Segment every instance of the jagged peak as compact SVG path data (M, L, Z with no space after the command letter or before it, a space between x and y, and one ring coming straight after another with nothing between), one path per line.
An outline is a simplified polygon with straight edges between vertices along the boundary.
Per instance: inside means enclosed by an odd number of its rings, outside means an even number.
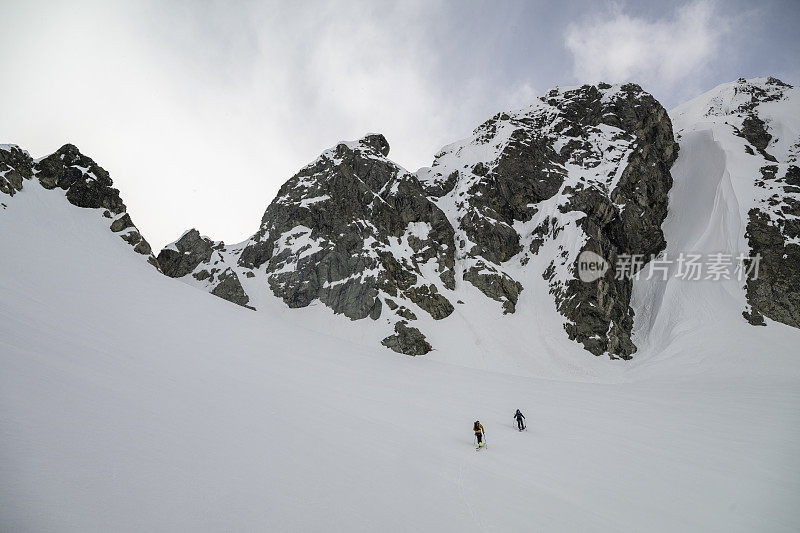
M379 133L369 133L354 141L342 141L324 151L314 160L303 167L291 178L282 185L273 203L315 202L327 198L327 189L331 179L335 176L363 184L375 194L380 194L386 190L387 184L399 181L417 181L416 176L387 157L390 147L385 137ZM349 168L355 172L347 171L340 173L341 168ZM379 167L387 171L373 171Z
M76 145L70 143L66 143L60 147L55 153L62 155L82 155L80 151Z
M384 161L388 161L387 157L390 149L389 144L385 137L381 134L377 133L369 133L356 140L352 141L342 140L333 146L325 150L315 159L300 169L299 174L316 166L321 163L332 162L335 164L339 164L352 154L356 154L362 157Z
M78 169L82 175L82 179L97 180L104 186L109 187L113 186L113 181L109 173L91 158L80 152L77 146L67 143L51 154L36 160L36 170L41 182L45 175L57 176L63 174L65 168L72 167ZM75 174L69 181L73 182L79 177ZM44 185L50 189L55 183ZM64 184L58 184L64 188Z
M37 160L37 163L46 160L59 160L68 166L76 165L83 166L88 166L78 164L89 162L96 165L96 163L88 156L84 155L76 145L70 143L66 143L52 153Z
M545 102L551 99L568 99L578 95L599 95L607 99L611 99L616 95L649 94L640 85L630 82L611 84L604 82L599 82L595 84L586 84L578 86L557 86L549 90L544 96L538 99Z
M592 132L606 133L608 126L620 130L619 135L628 134L641 137L649 126L640 123L641 105L666 115L666 111L653 96L634 83L607 84L602 82L595 85L556 87L550 90L527 106L514 110L500 112L477 127L469 137L443 147L436 155L432 167L424 167L418 170L417 177L428 186L440 184L449 177L449 173L442 173L438 167L457 169L477 167L479 175L494 164L510 143L517 142L522 137L527 137L528 141L545 137L565 139L585 137ZM662 129L661 134L665 137L671 137L671 128ZM555 146L564 146L559 141Z
M342 149L346 150L362 152L370 152L379 157L387 157L389 153L390 149L389 143L383 135L379 133L369 133L354 141L341 141L328 151L340 152Z
M377 133L369 133L357 141L359 145L368 147L376 151L385 157L389 155L390 148L389 144L384 135Z

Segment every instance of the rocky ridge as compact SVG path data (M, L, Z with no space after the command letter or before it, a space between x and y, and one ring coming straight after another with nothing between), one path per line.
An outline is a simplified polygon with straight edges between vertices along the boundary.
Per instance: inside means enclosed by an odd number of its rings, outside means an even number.
M136 253L143 255L154 267L159 268L150 246L134 224L108 172L78 150L74 145L66 144L50 155L34 161L29 154L15 145L0 145L0 192L12 197L23 189L26 180L36 179L40 185L46 189L63 191L67 200L73 205L82 208L98 209L102 216L108 219L109 229L131 245Z
M420 356L437 348L438 324L461 320L479 340L482 326L464 318L471 308L490 322L534 306L551 306L565 335L593 354L628 359L637 351L632 339L632 273L618 277L612 267L592 282L578 279L578 257L591 251L613 265L623 256L641 256L643 265L666 247L661 225L667 215L672 165L679 153L671 120L661 104L635 84L555 88L523 110L499 113L478 127L471 136L441 149L430 166L411 173L389 159L389 144L380 133L335 145L288 180L267 208L256 232L243 243L229 245L189 230L155 257L130 217L108 173L70 144L37 161L16 145L0 146L0 209L34 179L45 189L61 190L71 205L96 210L133 249L166 274L241 306L257 309L270 294L292 309L318 304L380 333L381 345L400 353ZM796 89L771 77L729 83L686 104L692 111L684 117L683 105L671 116L683 124L713 122L716 132L740 141L743 163L736 161L736 172L748 175L736 192L746 225L743 236L753 255L760 254L759 277L745 280L747 306L742 315L754 325L765 325L765 317L800 328L800 171L796 162L800 146L799 96Z
M677 154L668 115L660 104L635 84L587 86L555 90L520 112L498 114L475 130L472 137L441 150L431 167L412 174L388 159L389 146L383 135L371 134L357 141L337 144L286 182L264 214L259 230L242 245L185 243L188 234L158 255L164 274L184 279L214 293L220 282L196 276L224 263L234 276L259 279L290 307L305 307L315 300L352 319L380 319L390 328L383 344L398 352L417 355L433 349L416 324L445 320L455 310L455 286L467 282L506 313L514 313L524 284L514 276L545 248L547 263L531 262L528 269L547 279L567 334L593 353L627 358L636 350L631 340L630 279L615 279L613 270L592 284L578 281L574 265L581 250L594 250L613 262L620 253L655 254L665 246L660 227L667 210L667 193L671 185L669 169ZM178 252L192 258L189 263L175 260Z

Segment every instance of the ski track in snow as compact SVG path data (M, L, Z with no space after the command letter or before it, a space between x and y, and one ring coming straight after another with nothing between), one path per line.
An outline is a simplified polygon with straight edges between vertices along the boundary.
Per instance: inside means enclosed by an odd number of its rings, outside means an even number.
M459 474L457 482L459 494L464 505L468 511L474 523L478 525L482 531L487 531L486 527L480 519L466 494L464 482L464 474L468 460L466 457L462 462L459 470Z

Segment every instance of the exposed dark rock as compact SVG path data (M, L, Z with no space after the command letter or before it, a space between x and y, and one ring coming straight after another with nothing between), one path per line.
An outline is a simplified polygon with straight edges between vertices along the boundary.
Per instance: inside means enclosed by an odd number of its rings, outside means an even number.
M609 194L595 187L576 190L561 208L564 212L579 211L588 215L578 222L588 239L582 251L593 251L614 265L619 255L640 255L646 263L667 246L660 226L667 215L668 195L672 182L669 169L677 157L678 145L674 142L671 122L664 108L651 96L633 84L628 84L605 100L595 88L582 88L576 97L565 99L567 113L584 128L604 124L619 128L633 139L633 148L616 186ZM629 305L633 283L629 278L616 279L614 270L609 270L602 279L589 283L574 279L566 281L558 309L571 321L566 326L567 333L596 355L606 353L628 359L636 349L630 338L633 325L633 312ZM589 153L584 155L584 162L590 157Z
M742 127L739 134L748 141L751 145L755 147L762 156L769 161L777 161L773 156L765 151L773 137L766 131L764 122L754 114L750 114L744 119Z
M198 230L191 229L175 242L160 251L158 261L164 274L171 277L178 278L186 276L191 273L193 278L207 285L211 294L242 306L248 306L249 298L243 288L236 272L229 266L224 265L224 257L219 253L213 258L215 252L225 252L225 245L221 242L216 242L201 236ZM223 263L220 267L197 270L200 265L209 265L209 264Z
M788 244L785 236L778 225L772 222L767 214L757 209L752 209L749 214L746 236L752 250L751 256L760 256L757 275L754 273L748 277L746 288L747 299L752 308L750 322L754 324L764 324L761 315L794 327L800 327L800 246L796 244Z
M194 271L198 265L209 261L214 250L215 243L209 239L201 236L198 230L192 228L170 247L165 248L160 251L157 258L163 273L170 277L182 277Z
M434 284L411 287L406 292L407 297L421 308L426 311L436 320L442 319L450 315L454 309L451 303L445 297L438 293L438 290Z
M800 186L800 167L791 164L788 168L784 178L787 185L796 186Z
M112 232L119 232L125 229L134 227L133 223L129 215L126 213L117 218L111 223L110 228ZM106 211L104 214L104 216L110 212Z
M742 316L752 325L757 326L767 326L763 316L759 312L751 310L746 310L742 312Z
M14 145L0 145L0 192L12 196L23 188L23 181L26 179L31 179L33 171L33 160L25 151Z
M520 283L514 280L509 276L488 265L484 261L479 261L476 265L464 271L463 278L471 283L489 297L495 300L502 302L504 313L513 313L520 293L523 287Z
M401 306L396 310L396 314L408 320L418 320L415 314L405 306Z
M454 171L445 176L436 176L440 179L433 179L428 181L424 185L426 192L429 196L438 197L444 196L452 191L457 183L459 174L458 171Z
M112 187L113 183L107 171L100 167L91 159L83 155L74 145L66 144L49 156L44 158L35 164L36 176L45 188L52 189L57 187L66 191L67 198L73 205L86 208L104 208L115 214L121 214L126 208L119 195L119 191Z
M417 328L407 326L406 321L400 321L395 324L395 334L387 337L383 339L382 344L396 352L414 356L427 354L432 348L423 335Z
M361 139L360 143L371 148L371 149L385 157L388 156L390 149L388 142L382 134L368 134Z
M244 291L242 287L239 279L236 273L229 267L217 276L218 284L211 290L211 294L245 307L249 303L249 298Z
M428 199L420 182L415 177L387 159L389 147L383 136L372 134L354 143L341 143L325 153L286 182L265 212L260 228L241 253L238 263L247 268L259 268L265 264L271 290L291 307L304 307L317 299L350 319L379 318L381 310L379 293L410 299L437 318L441 318L453 310L445 297L432 290L424 291L414 286L420 273L419 264L435 261L442 285L453 288L454 263L453 230L444 214ZM407 255L397 256L391 252L395 246L407 246Z

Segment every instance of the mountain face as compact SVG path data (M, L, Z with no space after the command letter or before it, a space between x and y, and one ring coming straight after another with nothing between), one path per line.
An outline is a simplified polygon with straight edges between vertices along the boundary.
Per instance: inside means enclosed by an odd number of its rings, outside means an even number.
M24 188L25 181L36 180L40 186L50 190L62 190L68 202L77 207L98 209L103 217L109 219L109 229L131 245L136 253L143 255L153 265L158 267L150 246L133 223L119 194L118 190L112 187L113 182L106 170L99 166L91 159L83 155L74 145L66 144L50 155L34 161L27 152L14 145L0 145L0 192L12 197Z
M204 236L192 228L155 256L131 219L108 173L70 144L37 161L15 145L0 145L0 212L29 185L60 192L77 208L96 209L109 227L162 272L238 305L257 310L277 300L290 309L319 305L361 324L359 330L396 352L417 356L450 346L453 338L472 338L480 358L492 350L507 349L502 336L513 335L528 350L562 351L564 344L540 347L556 337L596 355L628 359L636 352L632 298L638 283L633 274L667 246L662 224L670 213L670 254L698 249L761 257L745 264L750 270L742 281L741 312L752 325L764 325L767 318L800 328L800 110L798 90L771 77L725 84L667 113L653 97L634 84L556 88L523 110L499 113L475 129L471 136L441 149L430 166L411 173L389 159L389 143L379 133L333 146L287 181L266 210L254 235L233 246ZM642 339L661 305L654 296L651 302L636 302ZM682 183L680 212L671 211L672 165L681 166ZM686 187L708 188L714 180L717 199L702 206L686 194ZM589 253L606 264L596 276L581 279L580 258ZM722 210L710 219L725 221L724 227L700 231L706 212ZM623 276L613 268L632 256L642 258ZM703 172L720 174L711 181Z
M426 354L432 347L415 323L447 320L459 303L454 292L458 284L469 283L485 296L484 306L496 301L503 313L514 313L524 284L519 278L537 276L546 280L567 334L593 353L628 358L636 349L630 338L633 321L630 299L632 280L616 278L613 268L589 284L578 279L576 264L581 251L594 251L613 264L619 254L655 254L666 244L660 226L667 212L667 194L671 185L669 169L678 152L667 111L652 97L635 85L603 85L554 90L528 108L512 113L501 113L477 128L471 137L442 149L431 166L412 174L388 159L389 146L383 135L369 135L357 141L337 144L286 182L267 209L257 232L247 242L229 247L200 237L193 229L158 255L163 273L188 281L244 306L250 299L239 280L255 278L254 291L266 286L290 307L304 307L316 300L353 320L384 318L391 329L382 344L404 354Z
M353 320L368 318L376 320L384 313L393 312L398 319L394 325L396 334L386 339L385 344L414 355L426 353L431 348L417 328L407 326L405 321L417 319L412 307L439 320L453 312L453 305L439 290L454 287L454 265L453 230L446 216L426 194L419 179L386 158L390 147L382 135L369 135L356 142L340 144L327 151L284 184L264 214L259 230L245 243L227 248L224 243L198 242L199 232L191 231L159 254L158 259L166 275L185 278L191 272L191 281L222 297L220 272L228 274L227 282L239 292L241 277L255 278L290 307L304 307L317 300Z
M265 213L259 230L245 247L238 261L241 266L254 269L264 266L271 290L291 307L304 307L316 299L352 319L380 318L384 301L391 307L391 297L412 302L436 319L446 318L453 310L452 304L422 274L420 266L429 262L436 273L434 280L452 289L454 284L453 231L445 215L426 195L418 179L386 158L390 148L383 135L369 135L355 143L343 143L324 153L313 163L302 170L284 185Z
M673 112L678 137L710 133L719 148L724 151L726 172L739 206L743 225L731 239L744 237L746 245L739 247L750 257L760 257L760 261L751 260L746 263L751 272L746 279L746 307L742 314L753 325L765 325L764 317L795 327L800 327L800 168L797 163L800 152L800 90L773 78L759 78L750 80L740 79L735 82L722 85L676 108Z
M566 320L564 326L570 338L580 342L595 355L605 353L626 358L636 350L630 339L634 315L629 305L632 282L629 278L616 279L614 268L590 284L577 278L576 265L580 252L592 251L615 265L619 254L640 254L646 257L661 251L666 244L660 226L667 213L667 195L672 183L669 169L677 155L670 120L662 105L636 85L604 85L552 90L533 106L515 113L500 113L476 129L472 137L441 150L431 167L418 173L439 205L445 206L457 235L458 258L464 278L489 297L503 302L506 312L513 312L519 292L525 288L505 268L511 262L523 266L542 252L548 255L544 271L535 273L547 279L557 307Z

